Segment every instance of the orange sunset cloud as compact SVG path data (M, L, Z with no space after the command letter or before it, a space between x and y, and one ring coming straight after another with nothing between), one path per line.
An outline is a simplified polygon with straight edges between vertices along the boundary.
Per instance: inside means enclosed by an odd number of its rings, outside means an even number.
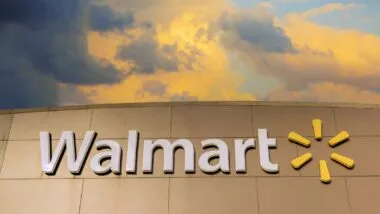
M56 14L54 19L47 10L43 16L31 12L34 18L12 20L4 19L6 23L3 35L17 35L4 37L0 50L5 60L0 68L10 79L1 83L0 89L4 94L0 100L4 108L96 103L142 102L192 100L205 101L252 100L269 100L326 101L379 103L380 73L380 33L374 29L376 16L369 4L345 3L338 1L323 5L309 1L245 1L214 0L206 2L198 0L182 2L171 0L100 0L84 3L80 0L75 0L49 6L52 12L58 8L78 8L70 14L62 12ZM12 70L20 71L17 75Z

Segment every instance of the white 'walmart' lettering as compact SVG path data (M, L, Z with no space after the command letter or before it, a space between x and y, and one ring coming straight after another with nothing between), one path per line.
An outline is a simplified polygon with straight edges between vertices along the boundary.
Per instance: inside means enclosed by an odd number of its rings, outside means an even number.
M96 131L87 131L83 141L80 145L78 155L76 152L76 142L73 131L64 131L61 136L57 146L52 155L52 149L51 136L49 132L40 132L41 158L42 169L45 174L54 174L66 150L68 169L71 173L76 174L80 173L86 159L96 138ZM174 173L174 154L177 149L184 149L184 170L187 174L195 172L195 148L191 141L187 139L179 139L172 142L165 139L159 139L157 140L144 140L143 145L142 171L145 173L153 173L154 150L158 149L162 149L164 154L164 162L163 171L166 173ZM199 169L206 173L214 173L220 171L228 173L230 169L229 150L227 145L223 140L217 139L206 139L201 142L202 148L205 149L211 147L215 149L205 151L201 154L198 160ZM99 151L91 160L90 165L93 172L99 174L110 172L117 174L121 173L122 153L122 149L119 143L113 140L99 140L95 142L95 146ZM260 160L261 168L265 171L271 173L275 173L279 171L279 166L270 161L269 148L276 148L276 139L267 137L267 129L258 129L258 136ZM246 164L246 153L248 149L255 148L255 139L251 138L246 140L242 139L234 139L235 171L239 173L244 173L247 171ZM137 169L138 139L138 132L132 129L128 134L128 142L125 171L128 173L136 173ZM209 163L214 159L218 160L216 164ZM104 164L104 160L110 160L109 164ZM104 148L109 148L105 151L100 150Z

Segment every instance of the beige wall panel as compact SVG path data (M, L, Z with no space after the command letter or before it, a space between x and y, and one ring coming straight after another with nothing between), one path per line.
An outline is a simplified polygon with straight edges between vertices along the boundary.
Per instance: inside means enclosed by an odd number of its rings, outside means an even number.
M145 107L141 108L131 108L125 109L125 128L128 135L128 130L137 130L140 134L140 138L166 138L170 137L170 114L171 110L170 107Z
M78 139L82 139L84 136L86 131L88 131L90 127L91 114L91 110L75 110L71 111L57 111L45 112L25 113L15 114L13 121L9 139L12 140L39 140L40 136L39 135L41 131L49 131L52 135L52 139L59 139L63 131L74 131Z
M246 214L257 214L258 212L257 196L256 179L254 178L170 178L170 191L169 214L219 214L229 214L233 213Z
M351 158L355 161L355 165L354 169L350 170L345 169L344 167L340 167L341 171L336 171L341 175L355 176L356 175L376 175L376 176L380 175L380 144L375 142L373 143L368 142L366 143L360 143L360 141L354 142L356 141L351 141L348 143L346 143L340 146L336 149L337 152L343 155Z
M0 172L1 174L1 170L4 157L6 146L6 142L4 141L0 141Z
M169 186L168 179L154 179L146 178L136 179L130 178L132 179L88 179L84 181L83 191L80 214L102 214L106 213L119 214L131 213L140 214L168 214L168 192Z
M114 109L93 109L93 112L91 124L91 129L97 132L99 138L126 138L128 135L128 130L125 129L125 115L124 108L116 108Z
M350 136L349 141L355 143L380 143L380 136Z
M338 130L344 130L348 131L351 136L380 136L379 128L380 126L380 109L371 109L349 108L338 108L334 109L337 126Z
M26 113L14 114L14 116L12 124L10 133L9 140L38 140L40 131L47 130L49 130L48 119L48 112L34 112L32 113Z
M372 142L364 138L363 142L358 136L342 144L332 148L328 145L328 139L326 139L321 142L313 142L311 148L298 147L298 154L301 155L307 152L312 153L314 159L300 170L302 176L319 176L319 160L325 160L328 162L328 166L330 170L330 174L334 176L351 176L374 175L380 175L380 157L379 153L380 149L380 143L376 142ZM331 160L330 156L332 152L334 152L343 155L352 159L355 161L355 167L351 170Z
M195 137L205 137L209 138L214 137L253 137L252 117L251 106L176 106L172 108L172 137L176 138Z
M0 175L0 179L6 179L13 178L11 179L28 178L40 178L42 173L40 154L40 148L39 141L8 141L4 157L2 168Z
M380 213L380 207L379 203L380 195L380 178L376 177L362 177L358 178L347 178L347 182L350 204L352 210L351 214L376 214Z
M57 214L77 214L79 210L80 199L82 184L82 180L68 179L70 180L0 180L0 212L6 214Z
M100 213L177 214L250 213L271 214L275 213L342 214L363 214L379 213L378 200L380 196L380 155L380 109L331 108L327 107L299 107L228 105L195 105L186 105L113 108L25 113L10 115L0 115L0 213L37 213L92 214ZM55 149L62 131L75 131L77 139L77 152L81 144L85 131L93 130L98 133L97 139L114 139L123 147L121 170L121 175L109 174L105 176L96 175L90 168L90 162L94 155L105 150L97 151L94 144L88 157L81 175L73 175L68 171L66 152L56 174L51 177L42 173L39 136L39 131L50 131L53 136L53 150ZM171 143L180 138L188 138L195 146L195 174L184 173L184 152L181 148L175 152L175 174L163 173L164 159L163 150L156 150L154 157L154 170L152 174L142 173L143 143L145 139L161 139L168 139ZM256 148L248 151L246 155L247 173L238 175L235 171L234 139L247 139L257 135L257 128L267 128L269 137L277 138L277 149L270 149L270 161L280 164L280 172L276 174L268 174L260 168L259 141L255 136ZM201 140L217 138L225 141L229 147L230 173L205 174L201 171L198 164L199 157L205 152L201 145ZM137 168L137 174L125 174L128 130L138 130L140 134ZM333 183L327 185L320 183L318 164L319 160L327 160ZM330 156L333 151L355 160L355 168L350 170L331 160ZM309 149L288 141L287 136L293 130L309 139L313 143ZM314 159L299 170L293 169L290 163L292 159L307 152L312 153ZM347 130L351 136L350 140L332 149L327 142L341 130ZM312 119L321 119L323 123L323 140L317 141L313 139ZM81 202L81 193L83 183L83 197ZM109 164L108 160L102 164Z
M294 131L301 135L306 136L313 136L312 121L314 119L321 119L323 123L323 134L326 136L334 136L336 132L332 108L316 107L288 107L262 106L253 106L253 125L256 132L258 128L266 128L268 131L268 135L272 137L287 137L289 132Z
M11 127L13 116L12 114L7 114L3 115L0 115L0 140L7 140L8 138Z
M74 131L75 135L77 139L83 139L86 131L90 130L91 110L74 110L70 111L50 111L48 115L48 129L43 131L49 131L51 134L53 139L60 139L61 135L63 131ZM42 131L44 130L39 130Z
M259 206L260 214L278 214L282 213L297 214L319 214L323 213L328 214L349 214L350 212L349 204L346 189L345 180L342 178L335 178L330 185L325 185L315 178L284 178L278 177L276 178L258 178Z
M140 137L145 138L164 138L170 137L170 107L136 107L138 108L104 109L95 109L93 113L92 123L91 128L99 134L99 138L128 138L128 130L136 130L140 132Z

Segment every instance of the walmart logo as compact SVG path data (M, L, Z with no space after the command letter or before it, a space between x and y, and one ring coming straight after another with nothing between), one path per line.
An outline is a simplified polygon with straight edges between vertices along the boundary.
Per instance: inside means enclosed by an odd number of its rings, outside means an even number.
M234 139L232 149L223 139L210 138L201 140L200 145L202 149L201 153L196 155L196 147L190 139L182 138L172 140L166 139L144 139L142 143L142 150L139 150L139 132L136 130L129 130L128 133L127 151L125 156L124 169L126 174L136 174L138 169L145 173L154 173L155 151L159 149L163 150L163 165L161 169L165 173L175 173L175 153L179 148L184 150L183 168L185 173L196 173L196 166L203 172L208 174L221 172L230 173L232 170L230 166L232 161L235 165L234 170L238 173L247 173L247 167L246 153L251 149L258 149L259 159L260 165L262 170L268 173L279 173L279 164L272 161L270 155L270 149L276 149L277 145L276 139L268 137L268 130L260 127L257 131L258 135L256 139L252 138L245 139L239 138ZM86 162L85 160L92 148L92 144L95 144L97 154L93 156L90 162L91 170L96 174L101 175L112 173L119 175L122 173L122 147L116 140L96 140L96 131L87 131L81 144L77 146L74 131L64 131L53 153L52 140L50 133L46 131L40 132L41 158L42 171L47 174L54 175L66 151L68 170L73 174L80 174ZM354 160L337 153L333 153L329 156L333 161L350 169L354 168ZM310 152L303 154L291 161L291 165L296 169L300 169L310 161L312 160L313 156ZM331 182L331 178L328 166L326 160L319 160L319 170L322 183L327 183ZM288 138L293 142L305 147L310 147L311 143L308 139L294 132L290 132ZM334 147L349 140L349 135L346 131L342 131L329 141L329 146ZM314 138L318 140L322 139L322 121L316 118L312 123L314 134ZM230 148L234 153L234 160L230 160ZM138 168L138 156L142 160L141 168ZM110 160L109 164L105 164L103 160Z
M350 158L337 153L331 153L330 158L337 163L349 169L353 169L354 165L354 160ZM331 178L328 166L326 160L319 160L320 180L324 183L331 183ZM308 153L303 154L296 158L291 161L291 165L296 169L300 169L305 165L312 160L312 154L308 152ZM294 132L289 132L288 139L293 142L305 147L310 147L311 143L308 139ZM334 147L339 145L345 142L349 139L349 135L347 131L342 131L336 135L336 136L329 140L330 147ZM318 119L313 119L312 124L314 133L314 137L317 141L322 139L322 121Z

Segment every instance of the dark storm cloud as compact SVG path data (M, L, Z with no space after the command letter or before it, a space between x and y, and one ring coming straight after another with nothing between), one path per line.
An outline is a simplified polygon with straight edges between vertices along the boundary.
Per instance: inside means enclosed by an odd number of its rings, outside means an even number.
M144 35L131 44L124 46L120 48L118 57L124 60L133 61L136 67L134 72L150 73L154 73L158 69L163 69L169 71L176 71L178 68L179 60L176 54L176 45L167 45L162 48L159 47L157 41L153 39L150 35Z
M239 14L230 14L226 12L220 17L219 22L220 27L222 31L234 33L241 41L245 42L254 46L255 47L267 52L274 52L278 53L287 52L294 52L295 50L292 44L291 39L287 36L282 28L275 26L271 18L260 18L247 14L243 13Z
M74 85L59 85L58 89L59 105L78 105L91 104L92 100L88 97L96 94L94 91L86 92L86 93L81 91Z
M167 44L160 47L158 43L152 36L152 32L146 33L135 41L133 43L120 47L118 57L123 60L129 61L134 63L135 67L133 70L136 73L142 73L149 74L154 73L157 69L161 69L167 71L178 71L180 65L184 66L187 69L191 69L193 65L196 61L197 56L201 55L203 53L198 49L190 45L185 47L186 51L179 50L177 44Z
M0 23L17 24L22 25L28 27L35 27L41 24L48 22L48 18L56 18L53 16L54 12L51 8L47 8L50 6L43 1L45 0L35 0L31 1L21 0L16 0L12 1L0 1Z
M8 58L4 59L3 56L1 60L0 71L1 76L0 81L0 109L20 108L27 107L36 107L53 105L56 100L56 95L57 91L55 79L45 75L41 75L38 71L33 70L29 65L25 64L21 58L20 62L16 59ZM4 60L9 60L6 65L2 64Z
M107 31L117 29L121 30L134 25L135 21L134 17L134 13L130 11L123 13L113 11L108 5L102 4L92 4L90 12L90 25L93 30L98 31Z
M124 78L124 73L117 70L107 61L100 62L87 53L86 29L89 24L97 30L105 30L124 27L132 24L133 20L129 15L112 15L110 9L104 6L91 6L87 0L68 0L62 1L40 0L14 0L12 1L0 1L0 108L32 107L53 105L57 103L57 83L80 84L110 84L118 82ZM90 10L95 10L95 13Z
M157 40L154 37L155 33L155 28L150 22L140 24L141 29L144 29L143 34L130 44L126 45L120 47L117 57L122 60L128 61L134 64L133 72L138 73L151 74L160 69L170 72L178 71L181 65L182 66L190 71L194 65L203 66L198 62L197 57L202 56L203 52L193 45L188 44L181 50L176 43L170 44L159 45Z

